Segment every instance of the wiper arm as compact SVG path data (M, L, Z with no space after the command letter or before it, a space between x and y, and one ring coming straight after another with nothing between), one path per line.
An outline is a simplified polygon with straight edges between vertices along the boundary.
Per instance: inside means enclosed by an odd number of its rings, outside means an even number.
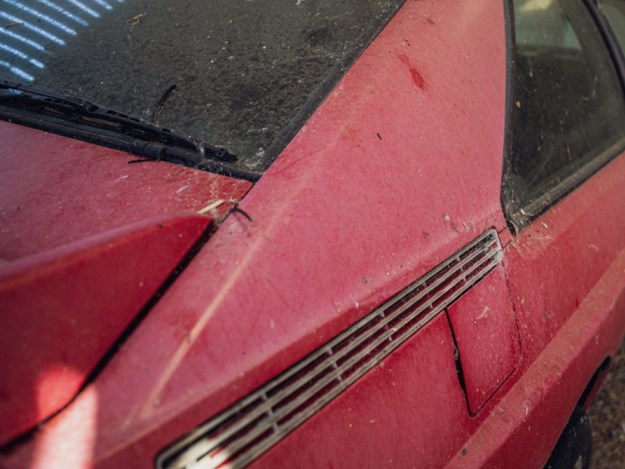
M102 107L83 99L63 96L50 92L35 89L3 80L0 84L0 105L16 109L29 111L37 114L62 120L73 126L87 127L122 137L124 141L123 149L153 159L168 161L179 161L187 165L202 166L209 160L221 162L234 162L238 159L225 148L210 145L113 110Z

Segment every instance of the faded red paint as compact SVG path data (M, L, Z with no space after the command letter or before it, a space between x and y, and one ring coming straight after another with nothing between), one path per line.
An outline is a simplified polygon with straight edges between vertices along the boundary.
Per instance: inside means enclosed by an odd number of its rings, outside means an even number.
M502 264L516 315L506 310L510 332L516 317L521 347L517 369L506 379L510 366L465 366L473 352L495 356L500 343L484 330L476 330L488 343L458 341L463 369L474 379L465 383L487 402L472 416L456 372L451 328L442 314L256 462L254 467L362 467L395 466L542 467L594 370L619 346L625 323L625 222L624 201L625 154L621 155L518 236L507 231L500 203L506 108L506 49L503 2L473 0L469 16L465 2L441 0L434 2L408 2L356 62L283 153L240 204L254 219L228 218L193 259L98 376L64 410L0 458L0 467L21 468L44 467L152 468L158 452L306 356L486 230L496 228L506 248ZM93 194L107 218L117 221L117 211L134 215L144 206L156 211L165 203L141 194L151 186L161 197L167 187L141 179L122 192L101 191L120 177L116 173L110 184L74 188L71 200ZM58 223L60 233L76 220L91 228L97 213L73 211ZM48 142L42 132L20 130L14 141ZM454 324L468 329L486 326L487 312L479 309L474 323ZM59 157L70 152L55 138L45 153ZM95 159L96 147L85 145L75 157ZM50 212L56 200L48 194L36 208ZM199 209L207 198L194 196L184 207ZM426 17L438 19L435 30L416 23ZM0 127L0 141L8 147L9 124ZM81 178L62 173L60 189ZM427 64L426 82L416 69L412 63ZM179 195L190 182L186 180L169 191ZM79 431L81 422L94 422L90 433ZM419 62L406 48L418 46ZM427 93L415 92L415 85L430 86ZM75 452L81 441L88 451ZM125 197L133 187L136 199ZM189 177L207 177L192 171ZM215 197L229 198L220 190Z
M412 79L416 86L423 90L426 88L426 83L423 77L419 72L414 65L411 64L409 59L404 53L400 53L399 56L400 61L405 64L408 68L411 75Z
M12 399L0 399L0 442L4 443L49 417L70 401L83 384L92 370L175 268L211 222L208 218L192 214L162 216L114 230L0 266L0 304L2 308L2 326L0 330L0 356L13 358L0 360L0 396L12 396ZM54 374L58 379L56 385L42 381L42 376L55 368L66 373ZM48 384L55 392L42 392Z

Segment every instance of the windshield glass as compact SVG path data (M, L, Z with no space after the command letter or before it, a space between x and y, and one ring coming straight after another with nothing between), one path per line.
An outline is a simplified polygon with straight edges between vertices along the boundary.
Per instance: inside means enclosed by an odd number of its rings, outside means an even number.
M78 0L0 0L0 79L31 85L37 88L82 98L213 145L225 147L249 168L264 169L278 154L358 54L374 37L404 0Z

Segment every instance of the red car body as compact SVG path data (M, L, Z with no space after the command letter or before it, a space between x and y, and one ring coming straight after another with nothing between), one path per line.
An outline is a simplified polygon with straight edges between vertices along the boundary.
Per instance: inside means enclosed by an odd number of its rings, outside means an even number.
M488 272L381 357L357 379L317 406L246 462L258 467L536 467L544 465L576 405L588 405L604 362L616 352L625 332L625 155L619 155L518 233L509 231L501 201L507 100L506 16L503 1L408 1L364 52L257 184L161 162L130 163L132 155L5 122L0 124L0 168L1 186L0 277L2 374L0 434L4 445L0 467L151 467L167 463L168 450L231 407L244 414L243 400L292 372L317 352L390 301L435 270L485 233L495 241L496 260ZM246 451L243 446L221 452L225 462ZM227 201L209 215L196 213L218 200Z

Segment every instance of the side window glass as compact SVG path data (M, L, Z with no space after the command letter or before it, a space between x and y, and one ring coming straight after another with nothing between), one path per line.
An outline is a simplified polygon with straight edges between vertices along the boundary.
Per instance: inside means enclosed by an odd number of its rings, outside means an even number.
M514 45L512 49L511 104L508 126L508 146L504 171L503 192L504 208L509 219L516 226L522 225L540 213L580 182L580 174L586 177L591 173L587 170L598 160L606 160L606 155L613 156L615 150L625 134L625 108L622 89L609 53L592 18L581 1L567 0L513 0L514 32Z
M622 50L625 52L625 1L621 0L601 0L598 4L606 17L619 44Z

